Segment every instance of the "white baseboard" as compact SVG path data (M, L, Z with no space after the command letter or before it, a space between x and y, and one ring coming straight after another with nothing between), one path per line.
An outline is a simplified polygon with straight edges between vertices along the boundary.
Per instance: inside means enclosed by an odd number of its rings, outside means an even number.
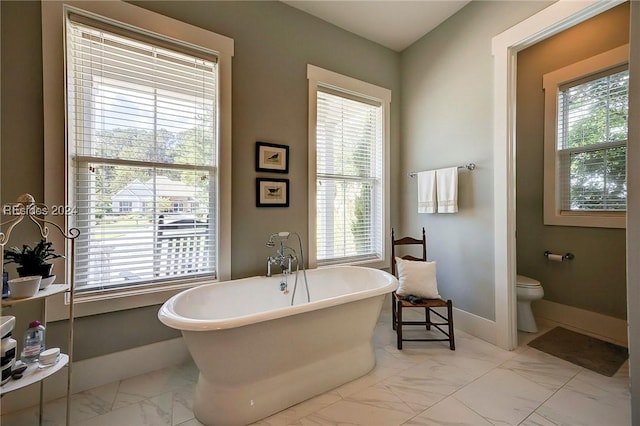
M542 323L548 321L572 330L596 337L609 342L628 347L628 340L627 321L620 319L607 316L597 313L542 299L532 303L532 309L537 321Z
M72 384L71 393L79 392L117 381L180 364L189 360L190 356L182 337L105 355L76 362L72 366ZM39 401L39 385L35 384L3 396L2 401L2 413L6 413L37 405ZM65 396L67 384L67 369L63 369L45 380L45 401L53 400Z
M560 325L572 330L623 346L628 347L627 321L569 306L560 304L542 299L532 303L534 315L540 324L546 323L550 325ZM454 327L497 346L496 322L462 310L454 308Z
M495 321L489 320L471 313L464 311L454 307L453 311L454 319L454 326L456 330L462 331L497 346L496 325ZM412 320L420 320L424 319L424 315L422 311L417 309L408 309L405 315L405 319ZM444 308L435 308L437 309L441 309L444 315L445 311Z
M456 329L461 330L476 337L495 345L497 345L496 325L495 321L490 320L462 310L454 308L454 325Z

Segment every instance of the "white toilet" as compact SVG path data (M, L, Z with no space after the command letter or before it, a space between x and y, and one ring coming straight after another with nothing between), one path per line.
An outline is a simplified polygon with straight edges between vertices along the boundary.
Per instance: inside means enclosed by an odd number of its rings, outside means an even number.
M531 303L532 301L541 299L544 295L544 291L539 281L522 275L517 275L516 284L517 308L517 326L519 330L532 333L538 331L531 307Z

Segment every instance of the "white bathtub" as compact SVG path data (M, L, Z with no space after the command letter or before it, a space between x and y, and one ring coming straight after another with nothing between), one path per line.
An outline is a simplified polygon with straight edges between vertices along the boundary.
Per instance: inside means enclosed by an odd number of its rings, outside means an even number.
M208 425L241 425L253 422L366 374L375 366L375 358L371 338L386 294L398 287L397 279L384 271L352 266L307 270L311 302L307 304L303 275L300 271L294 306L290 306L294 277L289 278L289 295L279 291L280 276L256 277L202 285L185 291L171 298L159 309L159 319L168 326L181 330L189 350L200 372L194 403L194 413L199 421Z

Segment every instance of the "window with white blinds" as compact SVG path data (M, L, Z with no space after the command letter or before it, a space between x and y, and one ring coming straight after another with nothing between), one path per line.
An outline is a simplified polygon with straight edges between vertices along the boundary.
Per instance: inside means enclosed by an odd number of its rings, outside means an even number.
M626 158L629 74L627 69L619 70L614 69L581 82L560 88L558 96L558 122L557 145L562 189L561 198L562 210L571 211L625 211L627 191L626 180Z
M383 249L379 231L382 223L381 199L382 193L382 106L378 103L372 103L354 98L345 94L320 88L317 95L316 177L317 223L317 258L319 263L332 263L340 261L381 258Z
M309 65L310 93L310 169L313 173L310 184L310 225L312 264L322 265L342 263L372 263L385 261L385 237L388 226L388 172L384 170L388 162L388 114L390 91Z
M79 292L105 291L116 288L148 286L203 277L216 277L218 231L217 226L218 185L217 72L216 57L207 52L90 20L81 16L69 15L66 28L67 105L69 166L69 192L77 212L74 225L82 231L76 246L76 285Z
M551 225L620 228L625 228L627 198L626 165L629 87L628 57L628 45L623 45L543 75L543 86L545 94L544 149L544 224Z

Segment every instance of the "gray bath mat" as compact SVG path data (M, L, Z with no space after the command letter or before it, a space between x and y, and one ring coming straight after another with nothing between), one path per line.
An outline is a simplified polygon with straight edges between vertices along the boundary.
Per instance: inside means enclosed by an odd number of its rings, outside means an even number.
M543 335L531 341L529 346L562 359L609 377L614 375L628 357L628 349L624 347L560 327L556 327Z

